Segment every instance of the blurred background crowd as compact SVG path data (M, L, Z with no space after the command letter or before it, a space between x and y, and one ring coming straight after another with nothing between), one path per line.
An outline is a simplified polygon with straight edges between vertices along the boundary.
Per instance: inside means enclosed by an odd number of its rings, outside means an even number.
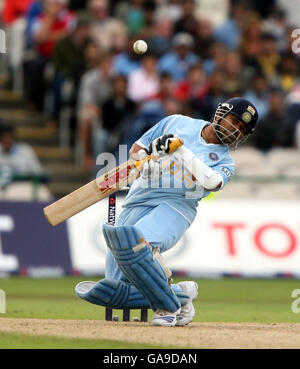
M75 160L85 172L91 173L95 166L97 155L102 152L115 152L119 144L131 145L144 132L165 116L172 114L183 114L210 121L219 102L235 96L243 96L256 105L260 118L256 133L247 144L265 155L277 147L295 149L300 148L300 52L297 48L297 30L300 26L300 2L296 0L127 0L0 0L2 29L7 33L7 55L1 54L2 87L22 95L27 103L26 108L44 115L46 127L59 135L61 145L69 146L76 153ZM7 127L4 120L0 135L0 161L7 164L9 151L15 145L13 127ZM39 164L28 146L19 144L19 160L22 166L32 160L33 171L39 171ZM134 53L132 46L137 39L144 39L148 45L148 52L142 56Z

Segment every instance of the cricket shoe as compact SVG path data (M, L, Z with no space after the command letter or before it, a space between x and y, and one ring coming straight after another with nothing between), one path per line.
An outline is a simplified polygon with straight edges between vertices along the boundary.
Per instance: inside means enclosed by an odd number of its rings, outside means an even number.
M190 296L190 300L189 301L186 305L182 306L179 312L176 317L177 321L175 326L184 326L190 323L193 319L195 315L195 310L193 305L193 301L197 298L198 294L198 286L196 282L192 281L185 281L183 282L177 283L179 287Z
M155 313L155 314L151 322L151 325L158 326L164 326L168 327L175 326L177 321L176 316L180 311L180 309L174 312L170 312L163 310L158 309Z

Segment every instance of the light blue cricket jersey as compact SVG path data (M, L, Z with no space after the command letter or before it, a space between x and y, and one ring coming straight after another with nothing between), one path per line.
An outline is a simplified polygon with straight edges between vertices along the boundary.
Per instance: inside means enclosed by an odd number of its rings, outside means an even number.
M159 182L153 184L149 187L150 181L140 178L134 181L125 200L123 207L132 207L137 205L150 206L156 206L162 203L166 203L181 214L191 223L196 217L198 201L209 195L210 191L205 190L200 186L196 186L190 174L185 171L181 164L174 160L173 155L169 155L163 163L163 171ZM144 134L136 143L147 149L151 141L165 134L172 134L176 135L184 140L184 145L195 154L201 160L207 165L220 173L222 177L223 181L221 188L223 188L234 171L234 162L229 154L229 150L226 145L216 144L208 144L201 136L202 129L210 122L196 119L181 115L172 115L163 119Z

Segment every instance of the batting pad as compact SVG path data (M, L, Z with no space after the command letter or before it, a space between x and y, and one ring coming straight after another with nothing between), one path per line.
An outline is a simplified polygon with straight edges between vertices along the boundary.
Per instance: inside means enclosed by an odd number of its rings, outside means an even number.
M150 308L150 303L137 289L133 284L118 280L104 279L97 282L89 281L84 281L77 284L75 288L75 291L78 297L91 303L115 309L121 309L128 308L133 309ZM189 300L189 296L179 288L181 287L174 284L172 286L182 306L186 304Z
M103 230L107 245L110 249L120 269L128 279L140 292L150 303L150 307L155 311L161 309L172 312L177 311L181 306L179 300L170 286L165 273L158 261L153 259L153 255L150 249L145 242L142 234L136 227L131 225L119 226L111 226L104 223Z

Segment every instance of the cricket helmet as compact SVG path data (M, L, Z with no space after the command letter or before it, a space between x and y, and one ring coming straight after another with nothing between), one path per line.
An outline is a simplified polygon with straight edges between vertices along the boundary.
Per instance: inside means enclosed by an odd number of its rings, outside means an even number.
M230 99L223 103L219 103L213 121L213 125L215 132L221 143L226 144L232 147L237 147L237 141L242 141L239 143L245 142L249 135L254 133L255 127L258 120L258 115L257 110L251 102L246 99L240 97L236 97ZM226 120L226 117L229 113L235 116L242 121L245 125L247 129L245 136L235 134L237 132L225 131L220 129L220 123L222 119Z

